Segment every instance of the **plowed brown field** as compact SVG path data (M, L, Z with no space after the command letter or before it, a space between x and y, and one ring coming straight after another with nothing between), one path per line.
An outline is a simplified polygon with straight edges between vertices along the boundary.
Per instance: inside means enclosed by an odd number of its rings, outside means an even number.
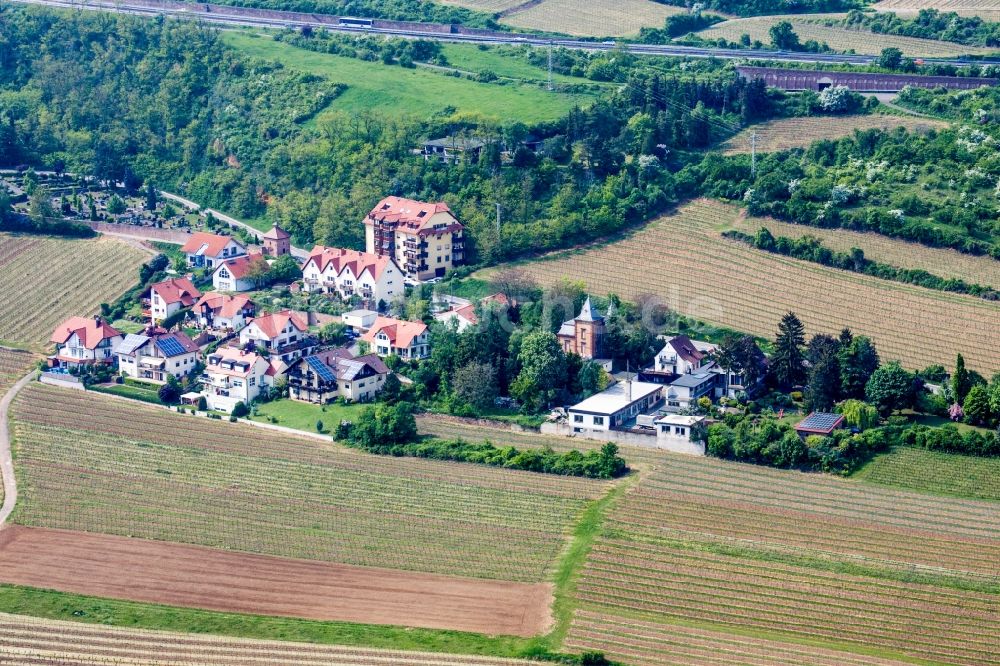
M254 555L142 539L11 525L0 532L0 581L73 593L230 612L458 630L490 634L529 636L542 633L549 627L550 585L501 582Z

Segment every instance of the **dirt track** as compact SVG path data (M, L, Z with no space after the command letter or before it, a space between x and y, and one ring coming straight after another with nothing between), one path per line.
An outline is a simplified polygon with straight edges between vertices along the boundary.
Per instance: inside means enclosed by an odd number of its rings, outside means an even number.
M0 531L0 581L10 583L104 597L232 612L468 631L472 632L526 636L542 633L548 628L551 591L548 584L520 584L279 558L123 537L11 525Z

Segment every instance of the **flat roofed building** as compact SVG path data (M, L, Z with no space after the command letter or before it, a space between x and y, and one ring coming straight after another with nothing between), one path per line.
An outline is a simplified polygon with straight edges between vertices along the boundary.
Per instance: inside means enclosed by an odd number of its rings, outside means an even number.
M706 452L706 420L705 416L668 414L654 420L657 438L657 447L678 453L704 456Z
M663 401L664 385L635 381L619 382L573 406L568 409L568 422L575 432L582 433L623 428L637 416L653 409Z

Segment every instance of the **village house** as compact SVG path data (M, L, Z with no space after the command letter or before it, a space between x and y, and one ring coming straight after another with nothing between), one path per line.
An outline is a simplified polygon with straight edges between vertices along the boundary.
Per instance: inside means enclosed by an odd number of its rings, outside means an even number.
M198 326L203 329L209 329L227 332L235 332L241 330L254 315L256 309L254 303L245 295L231 295L214 292L208 292L201 297L191 309Z
M405 360L409 360L426 358L430 355L429 332L428 328L424 323L399 320L386 317L378 317L366 334L362 336L361 340L369 344L372 351L381 357L395 355Z
M426 140L423 145L423 155L425 160L436 159L445 163L458 163L466 154L472 162L477 162L486 143L478 139L467 137L451 136L438 139Z
M141 334L130 334L125 337L117 351L119 371L126 376L158 383L164 383L172 376L179 379L189 375L197 365L199 348L184 332L169 332L151 327Z
M204 372L200 378L208 409L231 413L238 402L248 405L271 385L274 372L268 360L256 353L229 347L222 347L207 357Z
M605 342L606 328L605 319L592 304L591 299L587 297L578 316L571 320L563 322L556 335L565 353L573 353L584 359L602 361L606 355ZM602 365L610 365L610 361L604 361Z
M265 350L273 362L280 361L287 365L304 355L308 355L318 342L309 335L306 319L288 309L258 317L249 322L239 333L240 346L244 348L250 347Z
M457 332L461 332L470 326L478 324L479 318L476 312L476 305L471 303L466 305L456 306L434 315L435 320L447 324L454 322L457 328ZM480 299L479 303L488 306L491 304L497 304L501 306L505 306L510 305L507 298L504 294L498 293Z
M344 301L356 296L372 309L377 309L405 293L404 274L390 256L381 256L371 253L345 249L316 246L311 252L303 267L303 289L308 292L338 294Z
M704 456L706 452L707 434L706 429L707 418L703 416L689 415L667 414L655 420L654 424L656 429L656 447L678 453Z
M149 314L152 323L156 324L183 308L190 307L201 297L201 293L188 278L173 278L151 285L148 290Z
M611 430L627 428L632 421L637 417L651 411L663 401L664 389L662 385L629 380L619 382L567 409L569 425L574 433L584 435L605 432Z
M666 411L678 412L696 409L699 398L706 397L713 399L725 397L732 399L743 393L751 393L758 388L764 375L763 367L754 386L748 386L743 374L723 368L713 359L719 350L718 346L707 342L691 340L687 335L678 335L666 339L664 346L654 359L654 365L640 372L640 380L666 385ZM766 359L761 351L754 345L760 363L766 366Z
M58 367L72 368L92 364L112 365L116 360L116 352L123 339L123 334L111 326L101 316L87 317L74 316L57 326L50 337L50 342L56 345L56 353L48 357L48 365L53 368Z
M447 271L462 263L464 256L463 226L444 202L426 203L398 197L386 197L364 218L367 253L393 259L407 277L421 281L444 276Z
M191 234L186 243L182 246L181 250L186 256L188 265L192 267L203 267L212 268L222 261L246 254L246 247L236 239L228 236L223 236L206 232L196 232Z
M272 228L261 236L261 242L263 255L276 258L282 256L291 254L290 234L277 225L273 225Z
M370 329L375 322L378 316L376 311L364 309L358 309L343 313L341 320L342 324L355 333L360 335Z
M297 360L287 370L289 393L290 399L321 404L328 404L340 397L357 402L366 402L373 399L382 389L390 370L376 354L354 356L348 349L338 348L315 353Z
M258 287L256 281L267 269L267 263L261 253L242 256L217 263L212 275L213 286L216 290L223 291L237 292L250 291Z

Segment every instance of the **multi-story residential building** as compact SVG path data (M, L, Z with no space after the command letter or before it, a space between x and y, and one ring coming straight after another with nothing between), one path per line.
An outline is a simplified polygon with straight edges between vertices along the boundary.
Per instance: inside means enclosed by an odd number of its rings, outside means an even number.
M261 273L253 274L257 271L266 272L267 263L262 254L249 254L217 263L212 275L213 288L220 291L240 292L254 290L257 286L256 278L260 277Z
M302 317L288 310L284 310L255 318L240 331L239 338L241 347L255 347L267 351L272 361L278 361L289 364L304 355L308 355L318 342L308 334L308 325Z
M430 354L430 339L428 327L422 322L404 321L386 317L378 317L366 334L360 339L369 344L372 351L381 357L394 355L406 360L427 358Z
M201 293L188 278L172 278L161 282L150 285L148 293L148 302L149 308L148 313L153 324L161 321L183 308L192 306L201 297Z
M222 347L207 357L204 373L201 377L202 391L209 409L231 413L238 402L248 405L260 395L261 391L272 385L273 370L268 360L255 353L229 347Z
M606 330L605 320L598 310L593 306L589 297L587 297L578 316L563 323L557 333L557 337L565 353L574 353L584 359L603 359L605 355L605 346L604 342Z
M183 332L168 332L150 327L142 334L128 334L117 349L119 371L129 377L160 383L164 383L172 376L179 379L190 374L197 365L199 347Z
M231 332L240 331L255 314L255 304L247 296L238 294L231 295L214 292L207 292L193 306L192 311L200 328Z
M56 345L56 353L48 357L48 366L53 367L76 367L93 364L113 364L116 360L116 352L123 339L123 334L111 326L101 316L85 317L73 316L55 328L49 340Z
M447 271L462 263L464 256L463 226L444 202L426 203L398 197L386 197L365 217L366 248L369 253L392 258L408 278L423 280L444 276Z
M236 239L228 236L223 236L206 232L196 232L191 235L181 249L186 256L188 265L194 267L203 267L212 268L220 262L246 254L246 247Z
M297 360L287 370L289 397L296 400L323 404L327 404L340 397L357 402L365 402L373 399L382 389L390 371L383 361L374 353L356 357L347 349L339 348L315 353Z
M400 268L390 256L380 256L371 253L345 249L316 246L303 266L303 289L308 292L337 294L345 301L357 295L363 303L374 309L385 305L405 293L404 276Z
M657 355L655 359L655 371L672 374L679 375L697 372L707 365L711 363L710 355L717 351L717 346L707 342L693 341L685 335L678 335L666 339L666 344Z

